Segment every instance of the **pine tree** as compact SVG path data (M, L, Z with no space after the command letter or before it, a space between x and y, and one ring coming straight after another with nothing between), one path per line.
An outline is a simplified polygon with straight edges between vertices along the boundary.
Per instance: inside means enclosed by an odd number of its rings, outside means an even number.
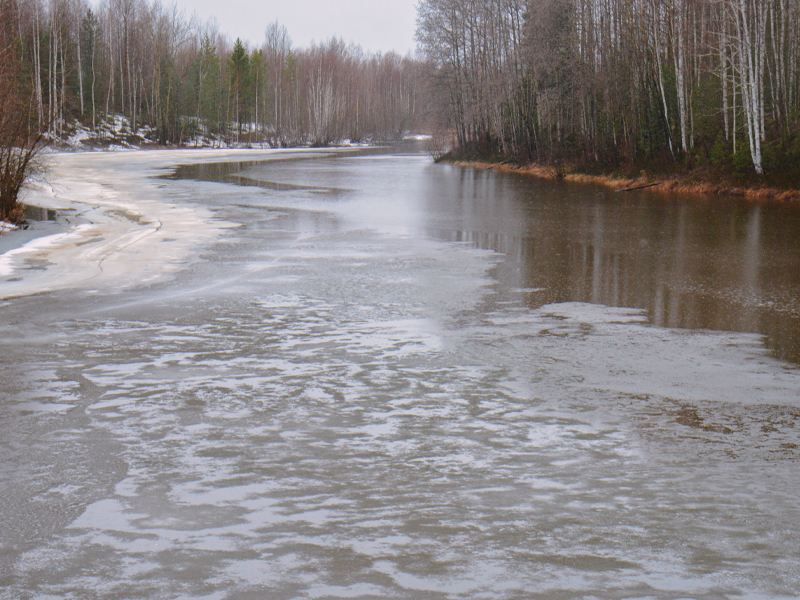
M237 143L241 132L242 118L245 116L244 111L246 99L247 85L249 77L250 67L249 55L240 38L237 38L233 51L229 60L229 88L230 100L233 104L233 109L236 125Z
M205 34L203 38L199 56L198 80L198 105L197 109L198 117L204 124L207 135L219 133L220 111L220 63L216 48L209 34Z

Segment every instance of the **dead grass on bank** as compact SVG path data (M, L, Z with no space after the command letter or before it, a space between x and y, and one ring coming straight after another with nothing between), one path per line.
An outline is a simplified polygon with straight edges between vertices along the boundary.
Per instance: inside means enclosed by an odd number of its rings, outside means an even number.
M759 201L800 202L800 190L789 190L765 187L758 188L733 186L708 182L687 181L676 177L661 180L646 177L634 178L621 178L608 175L593 175L578 173L559 174L554 168L541 165L518 166L506 163L495 163L454 161L447 163L457 166L491 170L507 173L515 173L550 180L560 180L578 183L587 183L601 185L617 191L626 191L640 188L644 191L654 192L711 196L715 195L736 197Z

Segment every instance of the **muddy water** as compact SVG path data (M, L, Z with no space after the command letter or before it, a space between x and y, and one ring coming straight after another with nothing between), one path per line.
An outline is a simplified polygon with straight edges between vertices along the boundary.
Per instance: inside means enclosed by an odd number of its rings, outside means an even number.
M0 598L790 598L800 595L800 530L797 469L800 455L800 353L798 349L800 212L790 208L611 193L429 164L421 155L330 157L185 170L161 189L170 202L212 210L218 219L238 225L198 251L170 280L124 290L92 286L2 302L0 421Z

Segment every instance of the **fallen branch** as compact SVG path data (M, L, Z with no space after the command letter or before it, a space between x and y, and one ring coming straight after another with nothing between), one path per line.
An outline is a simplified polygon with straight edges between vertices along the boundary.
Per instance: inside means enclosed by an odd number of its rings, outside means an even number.
M631 187L615 190L618 192L628 192L647 188L654 187L661 184L663 182L654 182Z

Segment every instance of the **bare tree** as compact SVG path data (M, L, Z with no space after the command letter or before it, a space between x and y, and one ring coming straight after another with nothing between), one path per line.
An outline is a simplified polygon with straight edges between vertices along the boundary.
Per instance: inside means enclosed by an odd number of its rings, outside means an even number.
M441 126L452 129L462 152L550 162L567 159L586 166L599 164L612 167L662 161L682 151L684 165L703 164L712 153L718 163L725 160L713 148L723 139L723 146L738 157L736 170L741 171L740 140L746 139L753 172L760 175L768 171L764 150L769 145L772 158L800 177L796 159L800 121L800 37L790 33L800 30L800 2L794 0L456 0L420 0L416 38L428 62L430 87L444 110Z

